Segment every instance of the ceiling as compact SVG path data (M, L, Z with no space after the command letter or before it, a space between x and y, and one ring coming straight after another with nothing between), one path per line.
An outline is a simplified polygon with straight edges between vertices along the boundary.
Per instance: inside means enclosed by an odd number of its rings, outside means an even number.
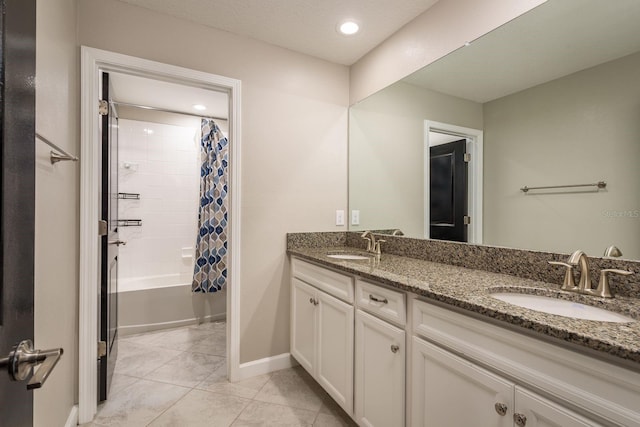
M202 116L227 119L229 102L227 93L215 91L136 76L112 72L109 77L112 88L112 100L119 102L161 108ZM208 107L203 111L197 111L193 107L196 103Z
M352 64L407 23L437 2L439 0L119 0L127 3L192 21L201 24L259 40L336 63L347 65ZM346 19L351 19L359 23L361 30L356 35L346 36L338 33L336 27Z
M616 0L612 2L600 0L558 0L545 3L488 34L404 79L406 82L450 95L483 103L571 74L578 71L640 51L640 0Z

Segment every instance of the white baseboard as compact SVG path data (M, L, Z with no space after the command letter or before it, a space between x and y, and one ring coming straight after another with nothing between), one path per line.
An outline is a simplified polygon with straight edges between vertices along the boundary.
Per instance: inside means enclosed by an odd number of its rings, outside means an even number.
M288 353L283 353L283 354L256 360L240 364L237 379L241 380L260 375L262 375L276 371L293 367L298 365L297 361Z
M158 330L173 328L197 324L203 322L207 322L224 320L227 314L223 313L222 314L210 315L200 318L194 318L165 322L133 325L121 326L118 327L118 335L121 337Z
M71 409L68 417L65 424L65 427L76 427L78 424L78 406L74 405Z

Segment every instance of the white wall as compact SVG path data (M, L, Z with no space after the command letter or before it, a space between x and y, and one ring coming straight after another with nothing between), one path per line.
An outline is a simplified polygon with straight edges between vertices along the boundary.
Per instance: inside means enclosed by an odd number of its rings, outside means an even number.
M190 283L193 276L194 249L198 228L199 183L200 172L198 128L119 119L118 174L119 192L140 194L140 200L122 199L118 200L119 219L142 219L142 226L119 227L119 237L128 243L119 247L119 291L129 291Z
M242 204L240 361L245 362L289 352L289 285L285 238L286 232L343 230L334 226L335 209L347 209L347 116L349 81L348 68L287 50L112 0L84 0L79 4L80 44L239 79L242 83Z
M640 157L640 52L500 99L484 104L485 156L484 175L484 243L505 246L570 253L579 248L594 256L601 256L607 246L614 244L622 250L625 258L637 260L640 256L640 195L640 169L637 162ZM577 192L557 194L542 194L533 191L525 196L519 189L523 186L538 186L596 182L600 180L607 181L607 188L598 192Z
M360 210L360 226L352 226L350 230L383 229L400 228L406 236L424 238L424 121L428 120L477 129L482 128L482 104L442 94L402 82L398 82L364 100L351 108L349 134L349 209Z
M79 164L65 161L52 166L49 159L50 148L36 140L35 292L35 346L42 349L63 347L64 354L43 388L34 391L34 426L64 426L72 407L77 400L78 357L77 350L78 320L78 280ZM79 155L79 53L76 41L76 0L37 0L36 78L36 128L38 132L72 154Z
M353 104L463 46L465 42L472 41L546 1L542 0L441 0L424 12L363 57L350 68L350 103Z

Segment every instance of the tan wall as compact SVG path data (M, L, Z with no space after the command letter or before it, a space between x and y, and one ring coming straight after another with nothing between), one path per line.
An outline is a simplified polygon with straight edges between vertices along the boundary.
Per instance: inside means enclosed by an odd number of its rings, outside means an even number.
M80 4L80 42L84 45L235 78L242 80L242 207L240 360L244 362L289 352L289 289L285 234L290 231L334 230L335 209L346 209L348 69L344 67L260 42L112 0L83 0Z
M77 401L78 278L79 163L62 162L52 166L49 160L50 147L36 140L36 208L35 241L35 343L38 348L64 347L64 355L43 388L34 391L34 426L64 426L72 407ZM36 104L36 127L38 132L72 154L79 154L79 74L78 63L79 53L76 41L76 0L37 0Z
M638 163L640 156L640 87L637 82L640 71L640 52L485 104L484 109L484 187L484 243L513 247L555 251L569 253L579 248L592 255L600 256L608 245L615 244L623 251L625 258L640 259L640 193L638 189L640 174ZM538 186L596 182L603 179L608 184L605 191L584 193L523 195L519 188L525 185Z
M472 41L546 1L547 0L442 0L424 12L363 57L351 67L350 104L353 104L463 46L465 42Z
M350 111L349 144L349 209L360 210L360 226L350 226L350 230L383 229L400 228L406 236L422 238L424 233L424 121L429 120L478 129L482 128L482 104L442 94L405 83L399 82L377 93L352 107Z

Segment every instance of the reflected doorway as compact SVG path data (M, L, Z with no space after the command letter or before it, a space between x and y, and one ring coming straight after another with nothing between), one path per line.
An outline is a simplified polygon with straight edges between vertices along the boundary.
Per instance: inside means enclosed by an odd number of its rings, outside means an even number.
M432 121L425 121L424 160L424 222L425 238L473 243L478 244L482 243L482 155L483 131Z

